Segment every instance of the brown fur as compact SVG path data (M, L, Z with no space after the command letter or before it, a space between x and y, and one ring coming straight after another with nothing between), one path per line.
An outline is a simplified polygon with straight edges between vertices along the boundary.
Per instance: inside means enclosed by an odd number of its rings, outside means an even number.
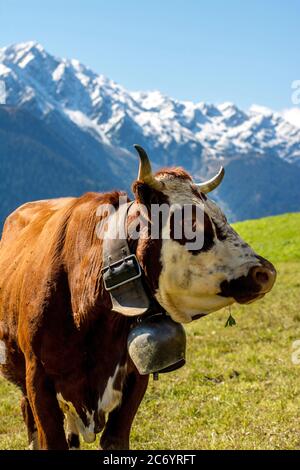
M189 250L192 255L195 256L202 252L208 251L213 247L215 234L213 229L212 222L208 216L204 211L203 218L203 237L204 235L203 246L198 250ZM183 232L180 238L175 238L175 233L174 221L175 217L173 212L170 219L170 238L176 242L183 246L196 240L193 238L187 238ZM191 206L193 210L191 223L193 232L189 233L191 237L195 231L197 222L196 211L195 206ZM182 221L182 227L184 224L183 220L184 216L184 212L183 209L180 209L180 214Z
M149 238L139 240L139 245L135 249L137 255L142 268L146 276L146 282L151 294L153 295L158 287L158 280L162 267L160 259L160 254L162 243L161 239L155 240ZM150 211L151 204L156 204L160 205L169 203L168 198L161 192L150 187L146 184L138 180L133 184L132 189L138 202L142 204ZM150 216L149 218L149 226L151 223ZM160 225L160 235L162 228Z
M192 181L192 178L188 172L181 167L175 167L173 168L163 168L156 172L155 175L156 177L165 176L172 178L178 178L184 180Z
M83 406L89 411L97 409L97 404L104 391L108 378L113 375L116 366L127 362L127 372L122 402L119 408L108 418L101 444L105 448L127 448L129 444L129 432L136 411L146 389L148 378L139 375L127 355L127 337L132 319L111 312L110 298L103 288L100 272L102 265L102 241L96 236L95 229L99 220L96 216L97 206L108 203L117 206L120 193L104 194L88 193L79 198L69 198L25 204L13 213L6 221L0 247L0 309L1 335L6 344L7 363L0 368L4 376L21 387L24 397L22 408L29 435L37 428L39 444L42 449L68 449L63 426L63 416L56 398L56 393L61 393L64 399L73 403L79 416L86 422L86 417L82 410ZM94 416L98 433L103 426L103 416Z

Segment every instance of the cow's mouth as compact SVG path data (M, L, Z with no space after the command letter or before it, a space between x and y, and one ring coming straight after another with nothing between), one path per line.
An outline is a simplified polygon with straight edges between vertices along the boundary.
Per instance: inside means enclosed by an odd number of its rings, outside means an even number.
M199 319L207 315L206 313L198 313L200 314L196 314L192 316L192 321Z
M232 292L230 293L226 290L222 289L218 294L219 296L224 297L232 297L237 303L242 304L249 304L264 297L265 293L259 293L261 292L255 293L240 293L236 292L236 293Z
M276 277L276 270L269 262L267 267L263 266L255 266L250 269L248 275L233 279L229 281L225 280L220 285L220 291L218 295L225 297L230 297L240 304L248 304L260 299L273 288Z
M259 294L254 294L245 296L241 296L237 295L233 296L234 300L240 304L249 304L264 297L265 295L265 293L257 293Z

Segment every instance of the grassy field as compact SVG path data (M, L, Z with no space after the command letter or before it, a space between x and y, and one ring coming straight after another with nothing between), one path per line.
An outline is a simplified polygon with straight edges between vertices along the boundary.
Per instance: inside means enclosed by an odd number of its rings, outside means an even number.
M274 262L278 270L278 278L275 288L266 298L249 306L234 306L232 311L237 323L234 327L224 327L228 314L226 309L186 327L188 338L187 365L179 371L160 377L158 382L151 381L134 423L130 445L134 449L300 449L300 365L293 365L291 358L293 341L300 338L300 214L291 214L236 224L236 229L259 253ZM19 394L15 387L0 379L0 449L23 449L27 446L25 428L21 419L19 404ZM95 444L83 448L96 448Z

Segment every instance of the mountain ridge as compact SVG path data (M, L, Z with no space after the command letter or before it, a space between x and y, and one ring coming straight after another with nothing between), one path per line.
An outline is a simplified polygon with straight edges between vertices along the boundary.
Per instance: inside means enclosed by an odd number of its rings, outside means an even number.
M100 176L104 176L108 183L130 189L130 183L136 176L137 163L133 155L132 144L136 142L148 149L154 168L162 166L183 166L198 179L206 178L222 164L233 172L231 176L227 170L228 190L221 188L215 195L223 207L229 206L232 219L269 215L272 208L270 204L264 209L264 202L267 192L260 188L260 195L256 203L249 190L250 184L255 186L255 172L251 177L245 192L246 203L250 196L249 208L239 209L238 192L229 198L231 186L238 183L238 170L241 174L250 162L264 173L267 169L277 175L276 168L280 166L282 177L294 185L294 175L300 178L300 129L286 121L280 113L255 105L246 112L229 102L215 105L202 102L182 101L171 98L157 91L128 91L122 86L102 75L96 73L75 59L61 59L50 54L37 42L33 41L0 48L0 77L6 84L7 106L28 113L44 123L73 149L75 141L74 160L80 168L85 166L81 160L92 160L94 177L92 186L105 189ZM275 214L279 211L300 210L300 190L292 192L293 201L281 195L275 209ZM99 172L95 169L97 151L99 155ZM269 182L275 189L276 181ZM85 169L88 179L90 172Z

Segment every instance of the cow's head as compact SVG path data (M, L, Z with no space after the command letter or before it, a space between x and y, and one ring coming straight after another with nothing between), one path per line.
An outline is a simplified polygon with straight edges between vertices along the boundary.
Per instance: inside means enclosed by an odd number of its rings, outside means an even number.
M216 204L206 196L220 184L224 174L223 168L217 176L205 183L196 184L188 173L179 168L162 170L153 175L150 162L144 150L136 145L140 158L140 166L138 179L133 185L136 201L150 208L152 204L169 204L170 208L167 223L162 224L159 239L154 240L149 237L140 238L137 247L137 255L145 273L150 288L158 301L172 317L176 321L184 323L200 317L236 302L245 304L261 298L272 289L276 276L276 270L270 262L255 253L251 247L246 243L241 238L229 224L224 214ZM174 223L184 223L178 214L184 206L192 207L188 213L189 221L194 231L205 236L203 246L191 249L191 240L184 235L178 238L174 236Z

